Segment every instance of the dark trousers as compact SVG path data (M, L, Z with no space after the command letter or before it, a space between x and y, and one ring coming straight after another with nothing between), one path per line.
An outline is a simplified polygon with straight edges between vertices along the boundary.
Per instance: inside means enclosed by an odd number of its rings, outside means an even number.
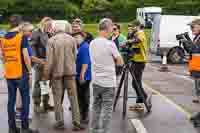
M80 113L83 118L86 117L87 117L89 111L90 97L90 82L92 81L85 81L85 82L81 84L79 80L76 81L77 85L78 97L79 103Z
M144 103L144 102L141 95L138 90L140 90L142 94L142 96L143 94L146 100L147 96L146 92L145 92L142 84L142 80L143 72L145 67L145 63L133 62L131 66L131 70L134 74L135 76L135 80L133 77L132 83L133 89L134 87L137 95L137 98L136 103Z
M29 114L30 95L29 82L28 76L25 76L25 75L20 79L14 79L10 80L10 79L7 80L8 88L8 103L7 107L8 115L8 123L10 128L16 128L15 111L16 97L16 93L18 87L21 95L22 103L21 119L22 123L22 125L21 123L23 129L27 129L29 126L28 118Z

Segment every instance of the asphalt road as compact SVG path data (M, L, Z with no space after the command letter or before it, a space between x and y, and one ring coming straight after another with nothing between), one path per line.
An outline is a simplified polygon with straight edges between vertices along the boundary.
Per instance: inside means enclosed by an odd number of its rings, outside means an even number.
M118 103L116 112L113 113L113 120L112 122L111 133L161 133L159 132L168 133L198 133L200 130L193 127L193 126L189 120L190 115L196 112L200 111L200 104L192 104L193 94L193 81L188 75L187 68L185 64L179 65L169 65L170 72L160 72L159 70L161 66L159 63L160 61L158 57L153 57L151 61L147 65L143 76L144 82L144 87L148 93L153 93L152 102L153 100L153 106L151 114L140 114L130 111L127 107L128 114L125 120L122 119L122 97L120 98L120 102ZM53 129L52 126L55 122L54 117L54 113L52 112L48 114L35 115L34 113L31 113L32 119L33 119L31 125L34 128L38 128L41 133L58 133L71 132L71 113L68 109L69 103L66 95L64 102L65 118L65 126L67 128L63 131L58 131ZM7 98L7 90L6 85L4 80L0 79L0 128L2 133L6 133L8 129L7 124L7 115L6 110ZM129 93L128 105L133 105L135 102L135 93L131 86L131 77L129 77ZM87 132L87 130L80 132L81 133ZM92 96L91 99L92 102Z

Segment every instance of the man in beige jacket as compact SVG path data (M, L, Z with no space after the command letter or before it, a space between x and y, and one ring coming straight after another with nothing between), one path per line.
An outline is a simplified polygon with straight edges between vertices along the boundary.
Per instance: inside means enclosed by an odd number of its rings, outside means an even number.
M64 24L60 22L58 22L54 24L55 36L54 36L48 41L47 50L47 58L48 72L48 76L50 77L52 88L54 100L55 108L55 117L56 121L55 128L64 128L63 108L62 105L64 97L64 90L67 89L69 98L71 104L72 112L73 130L79 130L83 129L80 125L80 113L78 105L77 93L75 79L76 69L75 71L76 53L76 42L74 38L70 35L67 33L71 33L71 24L67 23Z

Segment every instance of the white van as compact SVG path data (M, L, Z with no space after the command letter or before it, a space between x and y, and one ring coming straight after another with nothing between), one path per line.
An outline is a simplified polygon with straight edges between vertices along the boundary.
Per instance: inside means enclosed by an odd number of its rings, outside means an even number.
M188 24L193 20L200 17L196 16L190 16L172 15L159 15L155 17L154 20L151 33L150 50L150 52L162 57L164 52L167 53L168 62L169 61L173 63L178 63L182 61L183 61L183 57L185 56L185 52L182 46L180 45L178 40L176 40L176 35L183 33L188 32L191 39L193 38L190 28L190 27Z
M152 24L155 16L160 15L162 11L162 8L158 7L145 7L143 8L137 8L137 20L139 20L141 24L143 24L145 27L150 28L152 27Z

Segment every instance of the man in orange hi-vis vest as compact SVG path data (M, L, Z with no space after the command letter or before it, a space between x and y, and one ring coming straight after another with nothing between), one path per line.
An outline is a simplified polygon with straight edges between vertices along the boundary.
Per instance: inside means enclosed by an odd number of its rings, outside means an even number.
M29 76L31 69L31 63L27 48L28 48L28 41L26 37L21 34L23 33L18 32L18 27L21 21L21 16L17 15L13 15L10 19L11 29L1 40L2 49L4 62L5 72L5 77L7 81L8 89L8 106L7 104L8 117L9 133L20 133L19 129L16 126L15 114L16 92L18 87L19 89L22 100L21 122L21 133L38 133L38 131L35 131L29 128L29 122L28 118L29 114L30 95L29 82Z
M189 62L189 70L191 75L195 82L195 86L194 86L198 99L200 99L200 19L195 19L197 20L192 21L192 23L190 24L192 32L195 37L193 40L193 44L192 46L190 55L191 55ZM195 115L191 117L191 119L194 123L194 125L200 127L200 113L199 113L195 114Z

